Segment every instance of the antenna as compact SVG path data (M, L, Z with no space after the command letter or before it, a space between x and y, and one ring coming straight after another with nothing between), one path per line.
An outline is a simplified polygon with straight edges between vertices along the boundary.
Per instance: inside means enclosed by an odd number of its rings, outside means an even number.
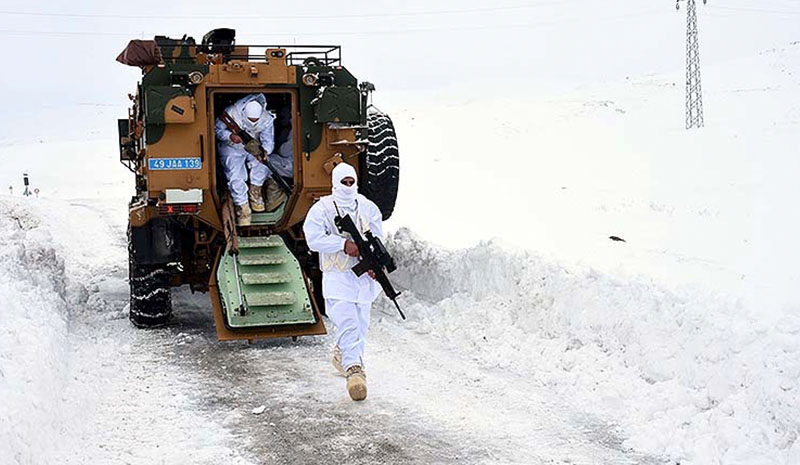
M676 9L680 9L680 2L685 1L687 6L686 52L686 98L685 121L686 129L699 128L704 126L702 95L699 49L696 4L695 0L676 0ZM708 0L703 0L704 5Z

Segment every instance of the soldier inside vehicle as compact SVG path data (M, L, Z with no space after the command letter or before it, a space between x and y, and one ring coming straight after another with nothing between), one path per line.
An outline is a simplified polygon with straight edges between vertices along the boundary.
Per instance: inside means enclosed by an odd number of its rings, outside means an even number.
M228 195L233 198L237 222L240 226L273 223L280 219L293 182L293 123L291 94L283 92L255 93L250 94L219 92L214 97L215 130L217 142L218 161L221 168L218 173L225 176L224 182L219 182L218 186L228 186Z

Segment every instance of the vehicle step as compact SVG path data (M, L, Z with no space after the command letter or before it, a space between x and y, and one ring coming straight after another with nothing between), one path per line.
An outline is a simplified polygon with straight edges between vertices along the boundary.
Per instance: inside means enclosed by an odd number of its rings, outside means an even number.
M292 279L288 273L278 272L260 272L250 273L246 272L241 275L242 281L245 285L272 284L288 283Z
M240 254L238 258L240 265L277 265L286 263L287 259L285 255L271 254Z
M271 236L242 237L238 237L238 246L245 249L252 248L266 248L283 246L284 244L280 236L275 235Z
M295 303L296 299L295 293L291 292L261 292L251 293L253 292L247 294L246 298L248 306L252 307L263 306L268 306L291 305Z
M216 272L217 284L226 324L233 330L267 327L280 327L288 325L309 325L318 321L311 300L304 275L298 261L279 235L261 236L239 237L239 254L225 253L220 260ZM238 310L242 299L247 310L243 313Z

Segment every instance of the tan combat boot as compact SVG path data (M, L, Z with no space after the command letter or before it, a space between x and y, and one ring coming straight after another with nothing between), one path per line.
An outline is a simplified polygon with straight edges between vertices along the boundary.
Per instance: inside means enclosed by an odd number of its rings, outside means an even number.
M241 226L249 226L251 223L251 210L249 204L245 204L240 206L235 206L235 212L237 224Z
M348 393L353 401L363 401L367 396L366 375L360 365L354 365L346 370L347 386Z
M267 202L266 209L268 212L272 212L276 210L287 200L287 196L285 192L283 192L274 179L271 178L267 180L265 185Z
M342 355L341 351L338 346L334 346L333 356L331 362L333 366L341 376L345 376L346 374L342 364Z
M264 212L265 208L264 200L262 194L262 190L261 186L250 184L249 187L249 203L251 208L253 212L259 213Z

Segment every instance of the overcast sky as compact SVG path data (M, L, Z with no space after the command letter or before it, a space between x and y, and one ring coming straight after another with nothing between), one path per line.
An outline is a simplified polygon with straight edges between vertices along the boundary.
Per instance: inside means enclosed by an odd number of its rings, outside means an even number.
M4 72L0 74L0 98L4 103L0 119L34 114L42 107L86 105L126 105L125 94L133 89L140 72L113 61L130 38L152 38L156 33L178 37L186 33L198 39L215 26L237 28L239 43L326 43L343 45L344 64L359 78L375 82L380 91L413 90L435 90L443 87L486 88L486 92L514 94L523 84L535 90L643 76L651 73L680 72L684 65L685 29L685 6L678 13L672 0L504 0L499 2L455 1L372 1L327 2L308 0L304 2L250 1L233 2L167 1L110 2L97 0L66 2L3 0L0 9L0 35L3 45ZM714 1L698 6L702 63L725 60L800 40L800 2L796 0Z

